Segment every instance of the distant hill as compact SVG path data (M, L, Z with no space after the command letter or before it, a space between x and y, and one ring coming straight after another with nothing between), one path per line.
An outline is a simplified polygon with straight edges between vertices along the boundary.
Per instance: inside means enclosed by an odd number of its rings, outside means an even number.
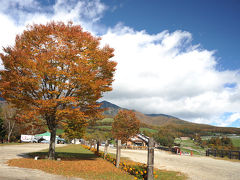
M109 108L120 109L122 108L118 106L107 101L103 101L99 103L101 103L101 108Z
M189 122L170 115L162 114L144 114L140 112L135 111L137 117L140 121L142 125L140 126L143 127L148 127L156 129L157 128L167 128L171 129L179 134L179 135L184 136L193 136L197 133L204 134L212 134L216 133L231 134L240 134L240 128L228 127L218 127L210 125L205 124L201 124ZM120 109L126 109L121 107L120 107L107 101L103 101L102 104L101 108L106 108L105 112L104 110L104 114L108 117L114 117Z
M120 109L124 109L120 107L107 101L103 101L99 103L101 104L100 108L105 109L103 114L110 117L114 117L118 112Z
M160 126L165 125L170 123L179 124L191 124L191 123L180 119L169 115L163 114L144 114L140 112L135 111L137 117L140 121L142 123L149 124L147 125ZM117 114L120 109L126 109L121 107L120 107L107 101L103 101L99 103L103 104L100 107L106 109L103 114L108 116L109 117L113 117Z
M185 121L175 117L166 115L164 114L159 114L155 116L150 116L137 111L135 112L137 117L140 121L142 123L143 123L154 126L161 126L171 124L193 124L187 121Z
M165 116L169 118L177 118L175 117L170 115L162 114L144 114L147 116L154 117L161 116Z

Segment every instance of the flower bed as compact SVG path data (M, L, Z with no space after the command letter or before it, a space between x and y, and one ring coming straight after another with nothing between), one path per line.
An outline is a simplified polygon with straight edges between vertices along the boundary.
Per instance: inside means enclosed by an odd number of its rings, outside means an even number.
M121 162L119 163L119 167L123 170L136 177L134 178L136 179L142 179L146 180L147 178L147 166L148 165L139 163L124 161L126 162ZM100 151L98 153L97 150L94 148L90 148L89 146L83 145L81 146L84 148L90 150L96 154L98 156L104 158L104 153ZM106 160L116 165L116 159L112 157L108 154L105 157ZM154 173L154 177L157 178L158 176L155 171Z

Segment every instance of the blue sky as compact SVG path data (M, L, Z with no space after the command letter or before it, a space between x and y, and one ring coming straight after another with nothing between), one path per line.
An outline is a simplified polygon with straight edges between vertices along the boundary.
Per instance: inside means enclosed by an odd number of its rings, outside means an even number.
M205 48L212 50L216 50L216 54L219 62L218 69L240 69L240 38L239 34L240 30L240 1L236 0L193 0L152 0L148 1L144 0L125 0L119 1L120 0L107 1L109 0L103 2L112 7L117 7L114 11L107 12L101 22L110 26L114 26L116 22L122 21L126 25L132 27L137 30L145 30L149 33L157 33L164 30L175 31L180 29L191 32L193 36L193 43L200 43Z
M159 113L171 115L188 121L215 125L240 127L240 53L239 49L240 35L240 1L236 0L163 0L74 0L0 0L0 22L5 25L0 29L0 46L4 47L14 44L15 36L23 31L28 24L39 23L44 24L52 20L67 22L71 20L75 24L81 25L85 31L90 31L93 35L102 36L101 46L108 44L115 49L113 60L118 63L112 92L104 94L102 100L107 100L120 106L146 113Z

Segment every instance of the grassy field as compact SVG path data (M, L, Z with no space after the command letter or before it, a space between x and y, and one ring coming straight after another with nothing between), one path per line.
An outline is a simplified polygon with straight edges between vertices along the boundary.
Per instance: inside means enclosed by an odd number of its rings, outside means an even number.
M180 145L182 151L190 153L192 150L193 154L194 155L205 155L205 149L200 147L201 146L196 145L193 140L185 140L175 139L175 143L181 144Z
M113 122L113 118L105 118L100 121L98 122L103 122L104 123L109 122Z
M56 148L56 154L58 158L61 158L61 161L53 161L46 159L44 159L47 154L47 150L39 152L31 153L29 154L31 158L15 159L8 161L9 166L14 166L26 168L40 169L46 172L55 174L62 175L69 177L78 177L91 180L103 180L107 179L116 180L130 180L134 179L134 176L130 175L126 172L122 170L117 168L111 163L98 157L92 152L84 148L80 145L71 145L59 148ZM186 178L184 175L178 172L169 171L157 170L155 174L159 176L154 179L169 180L175 179L178 180L185 180ZM35 161L32 157L39 156L40 160ZM126 159L123 160L126 161Z
M231 138L232 142L234 147L240 147L240 138Z
M112 126L95 126L95 128L105 130L103 129L111 130L112 128Z
M155 133L158 131L153 129L147 128L140 128L140 132L142 133L143 131L147 131L151 133ZM95 126L95 128L100 129L104 129L111 130L112 128L112 126L108 126L104 125L106 126Z
M158 131L154 129L146 128L140 128L140 132L142 133L143 131L147 131L151 133L157 133Z

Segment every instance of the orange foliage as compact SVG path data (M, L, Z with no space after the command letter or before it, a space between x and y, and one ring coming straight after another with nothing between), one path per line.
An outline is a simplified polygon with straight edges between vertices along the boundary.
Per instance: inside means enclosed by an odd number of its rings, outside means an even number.
M111 85L113 81L113 74L115 70L116 63L110 60L113 55L113 49L107 46L100 48L100 38L93 37L90 33L82 31L82 28L78 25L74 25L70 22L66 25L61 22L52 22L45 25L37 25L29 26L21 35L17 35L14 46L4 48L4 53L0 54L5 70L0 71L0 91L3 98L14 105L23 112L24 119L30 119L33 111L35 118L31 118L34 122L38 116L45 120L51 133L51 136L55 136L57 126L64 120L74 118L76 123L79 122L82 126L87 126L87 119L98 114L100 110L99 105L96 101L102 97L102 93L111 90ZM55 138L53 137L51 141L52 144Z
M114 138L119 139L124 143L132 136L136 135L139 131L140 126L140 122L136 117L135 113L133 111L125 110L120 110L116 116L114 117L114 121L112 125L112 133Z

